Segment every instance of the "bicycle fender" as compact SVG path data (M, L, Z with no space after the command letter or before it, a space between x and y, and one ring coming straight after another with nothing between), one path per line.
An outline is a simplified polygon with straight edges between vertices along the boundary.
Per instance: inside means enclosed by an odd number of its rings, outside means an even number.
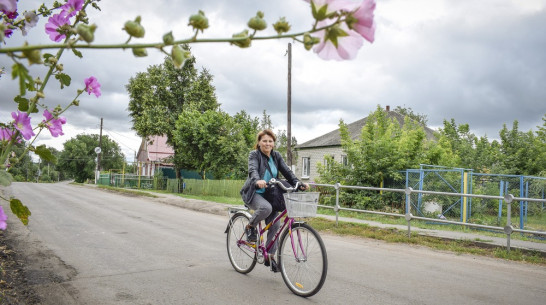
M227 234L231 223L232 218L233 218L242 214L243 215L247 216L250 219L252 216L249 212L245 211L238 211L231 217L230 218L226 227L225 233Z

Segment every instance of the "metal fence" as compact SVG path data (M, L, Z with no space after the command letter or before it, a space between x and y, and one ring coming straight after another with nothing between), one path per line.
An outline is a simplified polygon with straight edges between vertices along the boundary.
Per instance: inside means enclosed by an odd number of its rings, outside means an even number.
M173 179L165 177L151 177L128 174L101 174L98 179L97 183L101 185L106 185L115 187L136 189L153 190L163 190L174 193L182 192L182 183L180 179Z
M458 225L495 231L506 234L507 241L506 244L507 249L510 250L510 244L511 234L515 232L546 237L546 231L541 231L518 229L512 225L512 204L517 203L522 204L523 202L530 203L534 203L542 205L546 203L546 199L516 197L511 194L500 196L473 194L454 192L447 192L416 190L410 187L404 189L373 187L351 186L347 186L337 183L333 185L329 184L308 183L313 186L319 187L320 191L327 195L334 196L335 204L331 205L319 204L320 207L335 210L337 223L340 211L348 211L366 213L388 216L403 218L407 221L408 233L408 238L411 233L411 220L422 220L437 223ZM491 200L502 201L506 206L506 222L504 226L494 226L458 221L453 221L446 218L434 218L416 215L412 214L412 206L414 212L416 209L413 200L419 196L431 196L435 198L447 198L444 200L451 200L456 198ZM340 203L340 193L344 190L360 190L382 192L390 192L399 194L405 198L405 213L394 213L344 207ZM468 199L463 201L468 203Z
M496 196L503 197L507 194L514 194L520 198L532 198L545 199L546 177L476 173L471 170L460 168L451 168L428 165L421 165L421 169L410 169L403 172L405 176L405 185L400 181L394 181L386 185L386 187L404 189L410 187L415 190ZM506 216L506 206L502 200L483 198L475 198L468 196L440 196L436 194L428 194L413 192L411 196L411 212L418 216L429 217L433 214L442 218L458 218L460 222L477 221L485 215L496 217L495 224L500 225ZM530 205L528 201L517 201L512 206L518 221L520 230L525 228L528 217L544 213L545 209L544 203Z

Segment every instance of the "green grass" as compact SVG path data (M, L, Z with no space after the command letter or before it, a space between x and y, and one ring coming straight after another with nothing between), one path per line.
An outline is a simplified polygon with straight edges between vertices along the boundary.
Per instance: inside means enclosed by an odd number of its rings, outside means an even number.
M477 231L482 235L494 237L506 237L505 233L482 230L459 225L439 223L439 222L416 220L412 220L411 226L424 229L452 231L473 233ZM349 211L339 211L339 216L371 221L375 221L387 224L407 225L407 222L404 217L397 217ZM541 243L546 243L546 240L529 237L528 235L517 234L513 233L511 238L520 240L531 241ZM545 218L543 221L546 223L546 217L542 217L545 215L540 215L538 216L528 217L529 223L535 223L540 222L542 218ZM318 213L328 215L335 215L334 209L320 208ZM455 221L459 221L459 219L454 219ZM512 223L516 223L513 220ZM502 228L505 225L501 225Z
M412 233L409 239L406 232L391 228L380 228L367 225L347 222L340 222L337 224L333 221L318 217L312 219L308 222L314 228L320 231L338 235L347 235L381 240L392 243L401 243L419 245L442 251L447 251L462 254L469 254L500 258L508 260L526 262L535 264L546 265L546 257L537 251L523 251L516 249L509 251L501 247L481 247L479 244L469 240L457 240L445 239L429 236L420 235L416 233Z
M159 197L150 192L134 190L130 189L112 187L110 186L98 185L97 187L104 190L113 191L121 193L128 195L137 196L143 196L155 198Z

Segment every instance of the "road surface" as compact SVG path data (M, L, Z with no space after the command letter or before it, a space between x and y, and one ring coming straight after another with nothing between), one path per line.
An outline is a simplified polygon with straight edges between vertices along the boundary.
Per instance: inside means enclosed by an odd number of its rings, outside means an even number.
M239 274L232 268L226 255L224 230L227 222L227 216L198 212L163 203L156 198L128 196L93 188L61 183L54 184L14 183L7 190L31 209L32 214L28 228L12 220L9 229L17 232L27 251L34 259L28 262L30 270L34 275L34 285L46 304L542 304L546 301L546 267L469 255L458 255L405 244L393 244L367 239L322 234L328 253L329 266L327 279L321 291L307 300L293 295L285 285L279 273L273 273L260 264L248 275Z

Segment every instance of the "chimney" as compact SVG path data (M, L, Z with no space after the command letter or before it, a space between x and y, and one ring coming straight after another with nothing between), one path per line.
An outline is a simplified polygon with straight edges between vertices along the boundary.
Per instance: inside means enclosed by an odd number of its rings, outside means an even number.
M389 112L390 111L390 107L388 104L386 107L386 111Z

